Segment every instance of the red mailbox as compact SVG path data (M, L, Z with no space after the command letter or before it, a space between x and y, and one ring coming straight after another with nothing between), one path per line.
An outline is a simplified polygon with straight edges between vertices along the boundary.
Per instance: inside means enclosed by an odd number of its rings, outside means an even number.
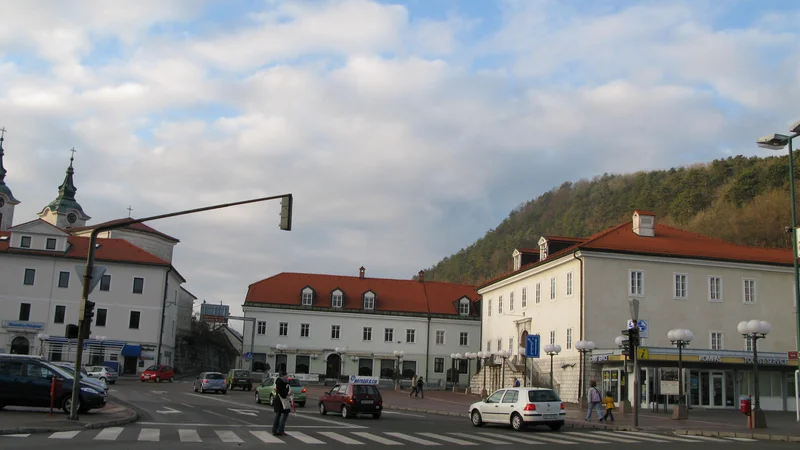
M751 400L749 396L744 396L740 397L740 411L744 414L749 416L751 412Z

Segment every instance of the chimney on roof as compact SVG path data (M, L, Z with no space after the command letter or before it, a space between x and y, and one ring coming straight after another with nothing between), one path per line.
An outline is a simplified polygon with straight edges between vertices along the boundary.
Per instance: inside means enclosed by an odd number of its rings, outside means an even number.
M652 212L640 210L636 210L633 215L633 232L642 237L655 237L654 227L655 229L656 214Z
M424 282L424 271L422 270L421 269L418 273L418 281L420 282Z
M360 279L364 279L365 277L365 269L362 265L359 270L359 277Z

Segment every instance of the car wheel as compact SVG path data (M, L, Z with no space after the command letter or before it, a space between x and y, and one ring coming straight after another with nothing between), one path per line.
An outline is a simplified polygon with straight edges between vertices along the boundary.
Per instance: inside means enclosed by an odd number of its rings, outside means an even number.
M66 414L70 414L71 412L71 407L72 403L71 399L71 395L65 395L62 401L62 409ZM79 411L80 409L80 400L78 399L77 407Z
M155 380L156 383L160 383L161 381L160 377L156 377Z
M484 423L483 423L481 415L478 410L473 410L471 414L471 422L475 427L479 427L483 426Z
M140 379L140 380L143 384L145 381L144 379Z
M112 385L116 383L116 381L111 381L110 384L112 384Z
M221 391L222 395L226 395L227 391L228 390L223 390Z
M377 412L372 414L373 419L379 419L381 416L381 412Z
M196 386L194 384L193 386L193 392L196 392L194 393L198 392L198 390Z
M274 396L272 395L270 395L268 400L268 404L271 406L273 406Z
M255 400L257 404L260 404L261 402L260 397L258 391L256 391L255 396Z
M351 417L352 414L351 413L347 405L343 405L341 411L342 417L347 418Z
M107 382L107 379L104 377L100 377L99 380L103 382Z
M563 423L559 423L557 424L552 424L548 425L549 427L552 431L556 431L560 430L563 426Z
M325 415L327 414L327 410L325 406L321 401L318 405L318 408L321 415Z
M513 413L511 417L511 424L512 428L516 431L522 431L525 427L524 421L521 416L517 413Z
M298 402L297 405L299 407L305 407L306 402Z
M172 383L174 380L174 376L172 376L169 378L169 382Z
M201 394L205 394L205 390L201 385L200 392Z

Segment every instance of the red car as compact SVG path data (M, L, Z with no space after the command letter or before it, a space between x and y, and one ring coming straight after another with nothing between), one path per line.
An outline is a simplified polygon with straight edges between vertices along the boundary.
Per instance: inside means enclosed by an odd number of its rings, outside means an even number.
M161 382L162 380L166 380L173 383L174 377L174 371L172 367L164 365L153 365L149 367L141 374L140 379L143 382L153 380L156 382Z
M379 419L383 410L382 403L382 397L376 385L372 384L363 384L350 383L336 385L328 392L322 395L318 404L319 411L323 416L330 412L334 412L341 413L343 417L347 418L354 417L359 414L371 414L373 418Z

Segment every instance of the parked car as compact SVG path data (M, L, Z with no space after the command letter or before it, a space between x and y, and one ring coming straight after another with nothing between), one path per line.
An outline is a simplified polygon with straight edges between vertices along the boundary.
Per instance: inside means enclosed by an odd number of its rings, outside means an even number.
M269 377L262 382L256 389L255 398L256 403L261 403L264 398L269 405L273 405L273 401L277 395L276 390L276 383L277 377ZM307 401L306 389L298 379L294 378L286 378L292 392L292 396L297 407L304 407Z
M472 424L477 427L487 423L510 425L515 430L520 431L530 425L546 425L555 432L563 427L566 417L565 405L556 392L551 389L528 387L526 388L513 388L497 390L484 400L472 404L469 409Z
M243 390L252 390L253 382L249 370L233 369L228 372L225 380L228 389L233 389L237 387L241 388Z
M51 405L50 393L53 378L61 382L61 387L54 404L68 414L71 409L71 391L75 379L70 373L40 357L0 354L0 408L7 406L47 407ZM104 408L107 401L107 395L103 390L84 380L80 380L78 411L84 413L94 409Z
M144 382L152 380L158 383L162 381L162 380L166 380L170 382L174 382L174 371L172 367L164 365L150 365L140 376L140 380Z
M227 387L224 374L217 372L203 372L193 383L193 388L194 392L204 393L209 391L220 392L224 395L227 393Z
M106 393L108 393L109 388L107 383L101 379L93 378L89 375L85 367L81 367L81 381L94 385L101 389ZM74 378L74 363L64 362L53 362L52 364L60 368L65 371Z
M329 412L334 412L341 413L344 418L354 417L359 414L371 414L373 418L377 419L381 417L383 408L382 403L382 397L377 386L372 384L357 384L350 383L346 384L337 384L328 392L322 395L319 401L318 406L320 414L325 415Z
M118 378L118 373L111 368L106 366L86 366L85 368L90 377L96 378L109 384L115 384Z

